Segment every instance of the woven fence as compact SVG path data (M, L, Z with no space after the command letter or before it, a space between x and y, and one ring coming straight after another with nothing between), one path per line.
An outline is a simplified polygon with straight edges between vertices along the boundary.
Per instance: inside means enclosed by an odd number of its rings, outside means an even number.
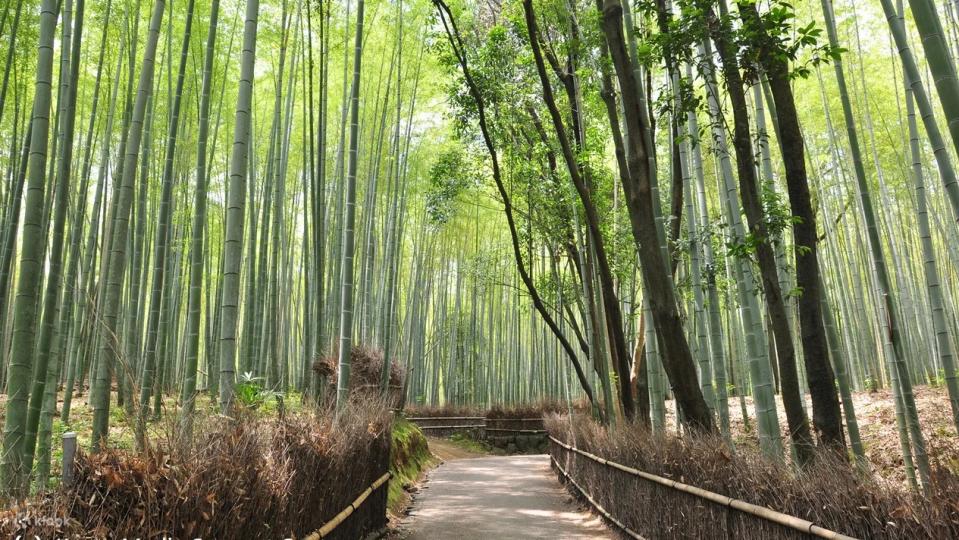
M701 538L720 539L821 538L847 540L851 537L820 527L809 521L685 484L679 481L650 474L616 463L582 450L550 436L550 450L551 462L563 481L571 484L575 491L626 535L633 538Z
M448 437L457 433L465 434L477 440L484 440L493 446L512 453L545 452L547 443L543 417L522 417L516 418L497 416L414 416L407 419L414 423L427 435L437 437Z
M199 420L192 443L139 453L111 449L92 455L77 453L63 489L43 492L22 509L13 509L14 514L0 512L0 538L124 538L235 538L250 539L301 538L315 531L316 538L354 540L385 527L390 459L390 420L384 408L357 404L338 420L326 415L289 415L285 418L236 420L220 417Z
M477 438L481 438L485 437L485 427L486 429L485 417L479 416L444 416L430 417L417 416L406 418L411 422L417 425L424 434L435 437L448 437L455 433L464 433L469 434Z
M339 537L338 532L344 539L345 528L341 526L351 520L361 525L361 531L368 532L373 532L384 525L388 492L383 486L391 479L391 474L388 470L372 484L361 492L353 501L317 530L304 538L308 540L319 540ZM355 526L353 530L345 534L356 534Z

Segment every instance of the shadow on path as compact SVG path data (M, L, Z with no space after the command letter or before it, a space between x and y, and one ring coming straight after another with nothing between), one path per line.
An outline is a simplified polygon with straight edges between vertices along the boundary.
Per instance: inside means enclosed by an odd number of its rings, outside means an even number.
M415 498L410 514L399 526L399 537L408 540L550 539L554 540L607 539L615 538L597 516L581 510L558 482L549 467L549 457L544 455L463 459L445 463L430 473L428 481Z

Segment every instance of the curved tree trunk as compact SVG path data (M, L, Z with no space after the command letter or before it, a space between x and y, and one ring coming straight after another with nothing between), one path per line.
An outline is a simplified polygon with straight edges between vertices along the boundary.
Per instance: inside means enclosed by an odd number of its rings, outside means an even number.
M467 83L472 97L477 106L480 126L485 144L490 155L493 177L503 202L505 215L510 232L512 248L518 272L532 299L534 306L541 315L553 334L558 338L576 372L580 384L591 404L597 404L591 385L572 347L543 303L527 270L521 253L511 200L503 182L501 175L498 154L492 136L487 125L485 103L478 87L473 80L456 24L448 7L442 0L432 0L439 12L444 29Z
M624 326L618 298L616 294L602 233L599 226L599 217L581 167L576 158L561 115L556 103L546 69L539 43L540 39L532 4L532 0L524 0L523 4L529 38L543 91L543 97L549 111L567 168L584 207L589 235L594 250L601 290L601 298L605 315L608 319L612 363L620 385L619 392L624 415L628 421L635 417L635 404L630 383L629 370L630 351L623 333ZM579 117L574 112L574 120Z

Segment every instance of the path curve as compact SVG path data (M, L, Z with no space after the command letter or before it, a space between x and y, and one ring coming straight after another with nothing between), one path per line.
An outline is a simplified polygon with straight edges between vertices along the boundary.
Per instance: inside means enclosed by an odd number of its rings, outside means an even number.
M427 437L429 450L434 456L443 462L446 462L463 459L471 459L487 457L489 453L480 453L460 446L446 439Z
M428 481L416 496L409 516L399 526L400 537L409 540L440 540L445 539L468 540L542 539L559 540L606 539L614 538L598 517L580 509L556 479L549 466L549 457L545 455L474 458L447 462L430 473Z

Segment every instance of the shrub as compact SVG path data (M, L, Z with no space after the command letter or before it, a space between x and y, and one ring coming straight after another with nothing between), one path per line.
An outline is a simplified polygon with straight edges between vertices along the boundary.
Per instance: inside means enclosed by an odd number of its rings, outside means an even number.
M569 407L566 403L554 400L542 400L540 401L526 404L504 405L495 405L490 408L486 415L487 418L494 419L514 419L541 418L544 414L555 413L565 413L569 411Z
M506 419L539 418L548 413L567 413L571 407L562 401L552 400L542 400L534 402L521 404L494 404L488 410L476 405L458 405L448 404L440 406L418 405L408 405L405 410L406 416L411 418L420 417L484 417L490 419ZM588 403L573 403L572 408L577 411L588 410Z

